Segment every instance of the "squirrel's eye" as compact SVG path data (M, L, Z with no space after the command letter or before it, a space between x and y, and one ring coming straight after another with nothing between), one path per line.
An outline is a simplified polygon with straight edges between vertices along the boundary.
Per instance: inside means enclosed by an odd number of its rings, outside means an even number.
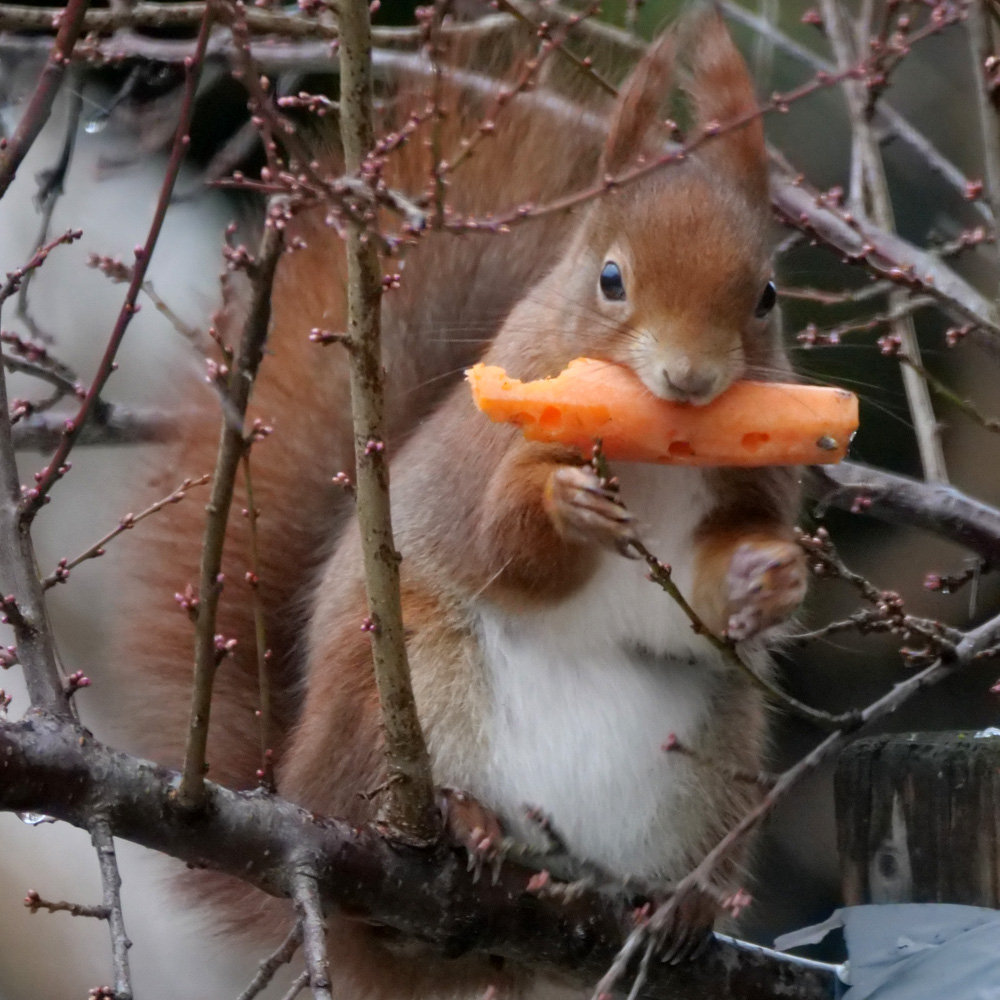
M626 299L626 294L622 276L619 266L614 261L607 261L602 269L599 281L601 292L606 299L617 301L622 301Z
M766 286L759 300L754 312L755 316L759 318L763 318L774 308L777 298L776 287L774 281L769 281Z

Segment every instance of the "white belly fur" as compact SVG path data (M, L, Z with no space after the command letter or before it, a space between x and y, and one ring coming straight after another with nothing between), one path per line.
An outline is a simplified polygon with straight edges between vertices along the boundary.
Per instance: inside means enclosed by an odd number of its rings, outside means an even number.
M620 874L670 877L681 874L690 844L698 842L699 809L693 808L691 764L681 755L664 753L661 746L671 733L692 747L710 715L712 694L724 668L717 653L691 630L688 620L668 595L646 578L645 564L608 552L587 584L563 602L529 614L509 615L483 601L477 614L492 699L486 732L490 748L482 796L511 824L517 824L526 805L542 807L573 852ZM690 593L693 531L708 509L711 500L698 469L622 465L622 497L639 522L640 535L654 553L671 566L681 593Z

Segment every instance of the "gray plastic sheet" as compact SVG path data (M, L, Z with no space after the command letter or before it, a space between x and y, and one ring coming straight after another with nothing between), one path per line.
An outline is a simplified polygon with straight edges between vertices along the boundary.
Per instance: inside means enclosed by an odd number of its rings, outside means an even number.
M850 986L842 995L844 1000L1000 1000L1000 911L977 907L931 903L870 905L838 909L827 922L779 938L774 945L781 950L821 940L830 930L842 926L848 954L847 975Z

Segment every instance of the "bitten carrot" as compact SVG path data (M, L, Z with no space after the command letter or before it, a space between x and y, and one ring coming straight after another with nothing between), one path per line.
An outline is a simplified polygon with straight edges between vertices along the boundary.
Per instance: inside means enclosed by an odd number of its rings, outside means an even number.
M743 466L826 464L840 462L858 425L858 399L852 392L834 388L779 383L737 382L705 407L676 403L653 396L629 369L605 362L580 357L556 377L526 383L508 376L503 368L478 364L466 372L476 405L495 422L515 423L529 440L563 443L588 453L595 439L601 438L606 457L623 461L688 465Z

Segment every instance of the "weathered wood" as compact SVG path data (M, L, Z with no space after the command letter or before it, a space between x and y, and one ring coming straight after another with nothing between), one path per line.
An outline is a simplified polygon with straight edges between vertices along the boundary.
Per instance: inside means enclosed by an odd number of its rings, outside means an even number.
M859 740L847 747L839 761L834 779L844 902L849 905L902 902L935 902L1000 907L1000 732L959 732L893 734Z

